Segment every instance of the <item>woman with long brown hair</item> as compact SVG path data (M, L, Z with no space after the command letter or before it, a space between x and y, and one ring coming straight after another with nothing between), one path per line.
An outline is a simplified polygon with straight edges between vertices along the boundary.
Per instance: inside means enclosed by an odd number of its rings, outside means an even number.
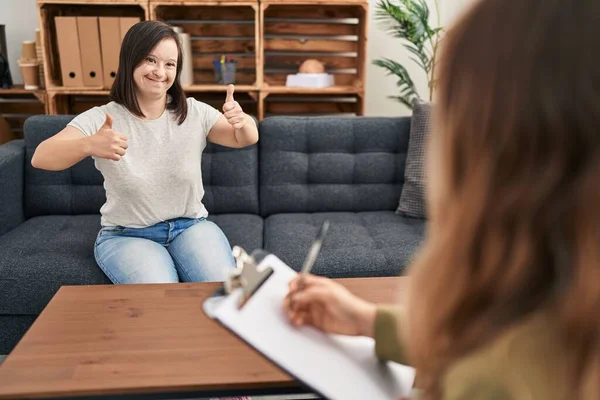
M435 103L435 127L431 133L427 156L429 227L427 237L410 270L410 287L400 308L368 304L329 279L311 276L294 279L284 306L291 321L298 325L311 325L331 333L374 336L378 357L415 365L425 398L458 399L600 399L600 56L600 1L545 0L482 0L475 4L446 35ZM299 279L303 279L303 290L297 290Z

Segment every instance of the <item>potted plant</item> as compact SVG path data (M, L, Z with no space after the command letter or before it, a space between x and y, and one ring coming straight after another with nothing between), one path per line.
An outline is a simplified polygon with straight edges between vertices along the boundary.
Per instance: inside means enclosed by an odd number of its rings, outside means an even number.
M444 29L440 25L438 0L434 0L437 23L435 27L430 26L430 10L425 0L379 0L376 6L375 18L386 32L402 40L402 46L411 53L410 59L423 69L427 76L428 82L428 98L430 102L433 98L435 70L437 61L438 50ZM413 80L405 67L399 63L389 58L374 60L373 64L385 69L388 75L394 75L398 77L397 84L400 94L388 97L405 104L409 109L413 108L413 100L417 98L421 99Z

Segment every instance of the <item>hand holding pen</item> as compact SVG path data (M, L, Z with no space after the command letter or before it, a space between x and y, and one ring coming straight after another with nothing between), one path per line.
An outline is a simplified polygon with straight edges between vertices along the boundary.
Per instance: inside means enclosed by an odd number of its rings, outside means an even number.
M312 326L325 332L330 333L357 336L373 336L376 311L376 306L357 297L351 293L343 286L337 282L330 279L309 274L321 247L325 234L329 228L327 220L323 225L308 254L301 272L289 283L289 294L285 297L283 306L287 317L294 326Z
M320 251L322 246L323 241L325 237L329 227L329 222L325 220L316 238L313 242L310 248L302 268L299 283L298 290L302 290L304 277L309 274L312 269Z

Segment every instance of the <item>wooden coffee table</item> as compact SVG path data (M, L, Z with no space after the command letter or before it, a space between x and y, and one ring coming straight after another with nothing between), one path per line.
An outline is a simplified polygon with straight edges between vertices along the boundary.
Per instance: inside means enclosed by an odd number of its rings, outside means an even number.
M67 286L61 288L12 352L0 366L0 399L86 397L118 398L135 394L134 398L181 398L288 393L301 393L305 390L293 379L204 314L201 303L219 286L215 283L174 284ZM391 303L397 301L399 291L406 282L406 278L357 278L337 280L359 296L376 303Z

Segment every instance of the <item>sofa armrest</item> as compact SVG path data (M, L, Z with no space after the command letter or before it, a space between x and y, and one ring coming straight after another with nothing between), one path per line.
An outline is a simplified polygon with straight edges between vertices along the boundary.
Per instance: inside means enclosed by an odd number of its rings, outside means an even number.
M16 227L25 220L23 205L24 183L25 144L24 140L14 140L0 146L0 236Z

